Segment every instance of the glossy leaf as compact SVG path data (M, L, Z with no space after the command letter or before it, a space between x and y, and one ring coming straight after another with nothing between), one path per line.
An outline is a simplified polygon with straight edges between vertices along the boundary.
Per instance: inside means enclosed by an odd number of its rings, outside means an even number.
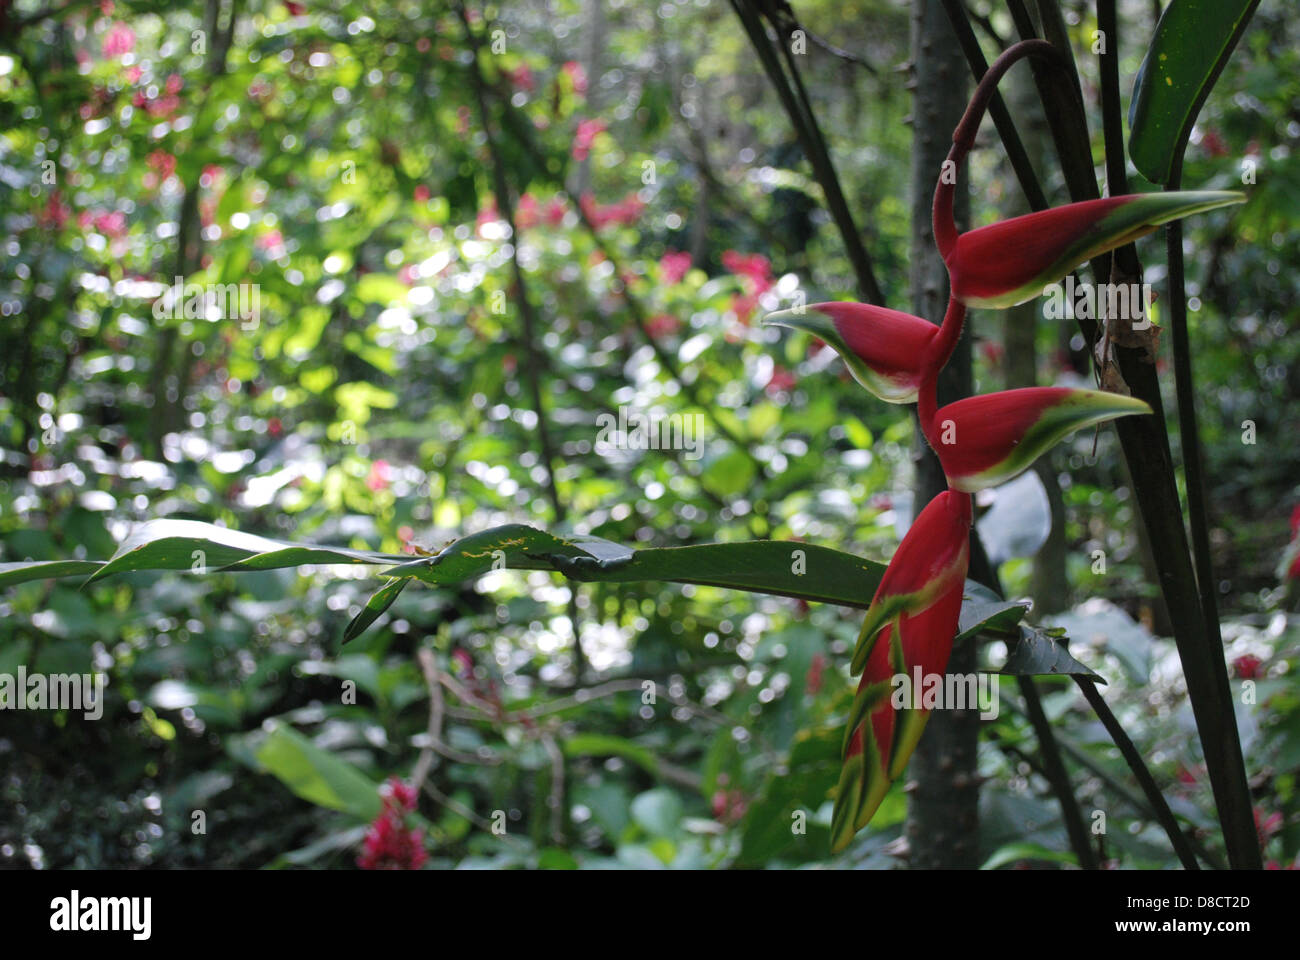
M1130 137L1129 151L1135 167L1152 183L1169 183L1175 162L1183 151L1198 114L1255 11L1260 0L1170 0L1158 22L1149 48L1136 77L1129 112Z

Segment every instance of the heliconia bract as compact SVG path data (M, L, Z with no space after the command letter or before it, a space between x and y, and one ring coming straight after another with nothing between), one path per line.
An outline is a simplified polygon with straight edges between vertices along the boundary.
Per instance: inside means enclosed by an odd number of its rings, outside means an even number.
M925 319L899 311L858 302L825 302L770 314L763 321L809 332L831 346L844 360L857 381L879 399L893 403L915 402L922 374L921 361L939 328Z
M952 489L969 493L1004 483L1028 468L1045 451L1076 429L1123 416L1152 412L1147 403L1131 397L1097 390L1057 387L1030 387L965 398L935 411L926 430Z
M871 819L893 780L900 776L920 737L929 712L917 708L897 709L892 701L892 677L918 670L924 678L944 673L956 634L969 558L970 496L946 490L928 504L904 537L879 584L860 635L851 670L863 673L846 729L844 763L832 821L832 847L838 851Z
M1080 202L1019 216L957 235L954 229L939 230L939 218L952 213L936 194L936 236L950 276L952 295L971 307L1005 308L1041 296L1045 286L1057 282L1082 263L1154 231L1160 225L1185 216L1244 201L1244 194L1225 191L1188 191L1125 195Z

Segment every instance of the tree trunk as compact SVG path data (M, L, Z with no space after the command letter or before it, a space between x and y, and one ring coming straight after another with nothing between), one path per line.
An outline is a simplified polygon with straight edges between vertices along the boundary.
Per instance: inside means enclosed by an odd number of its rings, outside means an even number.
M932 192L951 144L952 133L966 106L969 86L968 69L940 0L914 0L911 29L913 151L911 160L912 208L910 293L912 312L938 324L945 311L948 298L948 275L934 244L931 216ZM978 867L978 785L976 763L979 719L977 711L935 710L932 714L909 767L909 805L906 831L912 868ZM917 427L915 452L914 515L947 486L941 468ZM971 388L970 322L938 383L939 405L970 394ZM948 668L949 673L974 673L976 645L970 642L955 645ZM956 191L955 214L959 227L965 226L970 213L964 173Z

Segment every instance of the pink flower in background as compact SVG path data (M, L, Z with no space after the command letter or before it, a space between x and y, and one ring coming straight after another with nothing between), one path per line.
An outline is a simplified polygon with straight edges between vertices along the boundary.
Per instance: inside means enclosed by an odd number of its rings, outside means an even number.
M177 162L175 156L163 150L157 150L150 153L147 158L147 166L158 175L159 180L164 181L173 175Z
M679 283L691 268L693 259L689 253L669 250L660 260L660 269L662 278L665 283L672 285Z
M574 60L563 63L562 70L570 78L575 94L584 95L587 91L587 80L584 68Z
M515 213L516 225L521 229L527 229L538 225L541 221L540 207L535 196L530 193L526 192L520 197Z
M597 119L593 120L586 119L579 121L574 138L572 149L572 157L580 162L587 159L596 136L606 130L607 126L603 120Z
M544 221L550 226L558 226L562 223L566 210L566 206L563 198L557 195L547 203L543 213Z
M132 51L135 44L135 33L129 26L123 23L115 23L110 28L103 42L102 51L105 58L115 58Z
M117 239L126 235L126 222L125 215L119 211L96 214L93 219L93 224L96 230L109 238Z
M138 83L142 75L142 71L140 67L136 66L131 66L126 70L124 75L127 81L133 84Z
M674 316L667 314L659 314L649 319L646 323L646 330L651 337L656 339L674 334L680 329L680 321Z
M1268 842L1283 827L1283 816L1279 811L1263 817L1260 808L1254 808L1254 819L1261 848L1266 846Z
M45 206L38 215L38 221L43 228L61 229L65 225L71 214L71 208L64 202L60 191L54 190L51 194Z
M734 275L748 279L753 295L760 295L770 289L774 283L768 258L760 254L743 254L733 250L723 252L722 261L724 268Z
M277 256L284 251L284 243L282 235L279 230L273 229L258 236L255 241L256 246L272 256Z
M797 384L797 379L790 371L777 364L773 369L764 391L770 396L783 392L789 392Z
M373 462L366 480L367 486L373 493L388 489L391 477L391 470L387 462L381 459Z
M490 198L479 211L476 218L476 232L481 235L484 227L488 224L497 222L502 219L494 198Z
M419 203L425 203L430 199L431 191L426 185L420 184L415 187L413 193L414 200Z
M758 297L750 294L733 295L730 302L730 309L741 323L747 325L758 305Z
M600 205L591 193L586 193L580 199L580 205L584 213L596 229L612 224L634 225L645 208L645 203L638 198L635 193L629 194L623 201L609 205Z
M184 83L183 79L179 74L173 73L168 76L165 85L165 91L167 95L172 96L178 94L183 87Z
M535 84L534 77L529 67L525 63L511 70L506 71L506 77L514 88L530 93L535 90Z

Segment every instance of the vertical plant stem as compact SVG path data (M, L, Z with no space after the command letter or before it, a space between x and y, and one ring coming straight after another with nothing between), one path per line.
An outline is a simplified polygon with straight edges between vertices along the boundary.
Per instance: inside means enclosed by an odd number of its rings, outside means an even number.
M1120 751L1142 789L1155 816L1169 838L1175 852L1186 869L1195 870L1201 869L1190 844L1177 822L1163 795L1133 742L1106 703L1093 681L1084 677L1074 676L1076 683Z
M1159 582L1169 614L1232 868L1259 868L1262 863L1253 820L1250 793L1221 643L1215 640L1203 606L1181 509L1160 388L1154 364L1139 349L1116 346L1114 351L1120 372L1131 393L1151 406L1154 416L1124 418L1114 424L1134 481L1135 499L1154 550ZM1052 128L1061 167L1074 202L1099 197L1080 103L1069 76L1052 67L1049 59L1035 57L1034 64L1043 59L1045 69L1035 69L1035 80ZM1033 40L1033 25L1020 0L1008 0L1021 37ZM1091 261L1094 283L1108 283L1111 270L1110 255ZM1129 247L1115 252L1128 276L1140 275L1134 251L1132 263L1124 264ZM1097 325L1092 319L1079 318L1079 327L1090 343L1096 341ZM1062 125L1061 119L1073 116L1076 121ZM1118 36L1111 36L1108 45L1118 45Z
M1209 522L1195 402L1196 397L1187 323L1187 307L1182 222L1175 220L1166 226L1166 249L1170 295L1170 318L1179 419L1179 430L1194 554L1203 610L1211 640L1221 649L1222 641L1217 605L1217 589L1209 540ZM1175 158L1168 187L1172 191L1180 188L1182 159L1180 152ZM1223 676L1226 682L1226 663Z
M1092 847L1082 814L1050 723L1043 708L1041 698L1033 677L1020 676L1016 679L1026 707L1026 713L1038 740L1043 762L1043 770L1062 808L1062 819L1080 867L1094 871L1099 866L1096 852Z
M789 66L799 93L795 91L777 56L757 8L750 0L732 0L732 5L788 115L801 146L814 171L814 175L822 189L828 209L836 224L855 272L861 296L868 302L884 305L885 297L874 274L872 263L850 212L819 127L813 115L792 59Z

